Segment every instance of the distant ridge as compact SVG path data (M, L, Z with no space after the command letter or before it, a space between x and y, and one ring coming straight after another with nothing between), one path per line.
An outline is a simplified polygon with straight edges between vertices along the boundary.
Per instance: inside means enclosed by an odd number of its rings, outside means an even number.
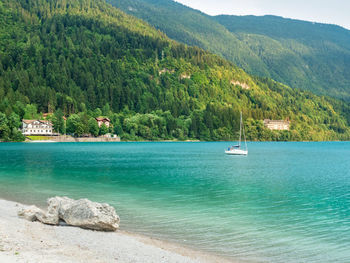
M288 19L271 15L259 17L255 16L236 16L222 15L213 17L170 0L106 0L125 11L138 17L148 22L165 33L171 38L189 45L195 45L220 55L233 62L251 74L272 78L295 88L310 90L319 94L328 95L350 101L350 31L339 26Z

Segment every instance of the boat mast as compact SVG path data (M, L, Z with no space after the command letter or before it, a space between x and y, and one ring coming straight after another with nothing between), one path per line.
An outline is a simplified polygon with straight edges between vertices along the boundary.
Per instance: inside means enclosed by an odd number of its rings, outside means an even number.
M242 120L243 132L245 143L245 150L248 151L247 143L246 140L245 131L243 123L243 122Z
M242 112L240 112L240 131L239 144L239 148L241 146L241 142L242 128Z

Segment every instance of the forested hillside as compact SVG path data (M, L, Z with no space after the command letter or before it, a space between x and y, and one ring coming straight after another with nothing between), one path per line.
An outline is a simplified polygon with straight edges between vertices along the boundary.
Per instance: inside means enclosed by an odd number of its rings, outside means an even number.
M215 19L236 35L241 40L268 65L271 69L271 77L276 80L286 83L293 86L311 90L319 94L323 94L344 99L350 102L350 31L338 26L301 21L272 16L265 16L261 17L251 16L217 16Z
M257 75L268 77L270 74L266 66L255 53L250 50L249 47L222 25L207 15L196 10L187 7L171 0L105 0L125 12L142 19L168 35L170 38L192 46L196 46L217 54L233 62L238 66L249 72L259 73Z
M212 17L170 0L106 0L128 13L143 19L164 32L174 39L190 45L195 45L220 55L236 64L249 73L260 76L269 77L292 87L312 91L318 94L328 95L350 101L350 31L337 26L313 23L270 16L259 17L249 16L222 16Z
M42 113L54 112L53 119L56 131L69 133L78 136L89 133L99 135L93 122L93 117L106 116L112 120L113 131L126 140L192 139L211 140L236 140L239 126L239 112L243 111L249 139L256 140L329 140L350 138L349 120L349 106L343 102L290 88L267 78L252 77L226 60L195 47L189 47L170 40L163 34L140 20L126 14L100 0L0 0L0 137L4 140L19 140L24 139L18 131L21 119L42 118ZM263 118L278 119L290 119L292 123L290 132L273 132L263 128ZM63 116L67 117L67 126L63 122Z

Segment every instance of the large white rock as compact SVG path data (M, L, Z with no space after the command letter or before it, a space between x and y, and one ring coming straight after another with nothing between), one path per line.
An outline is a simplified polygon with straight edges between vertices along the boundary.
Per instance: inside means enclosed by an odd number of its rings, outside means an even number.
M53 204L60 203L58 211L59 218L67 223L68 225L77 226L90 229L106 231L116 231L119 227L119 222L120 220L114 208L107 204L102 204L91 201L87 199L74 200L67 198L62 198L58 197L56 198L52 198L48 201L49 207Z
M74 200L66 197L55 197L48 199L48 209L46 213L37 207L33 206L26 210L19 212L19 216L23 217L30 221L34 221L37 220L43 223L55 225L59 224L60 219L66 223L66 224L83 228L104 231L116 231L119 227L119 223L120 219L113 207L107 204L104 204L93 202L87 199Z

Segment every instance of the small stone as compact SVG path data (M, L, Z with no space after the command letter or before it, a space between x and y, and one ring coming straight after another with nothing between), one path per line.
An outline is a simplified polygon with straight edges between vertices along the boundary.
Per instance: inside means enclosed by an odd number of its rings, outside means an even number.
M41 209L33 205L33 206L28 207L27 209L23 209L18 212L18 216L23 218L29 221L33 221L32 222L37 220L37 213L44 213Z

